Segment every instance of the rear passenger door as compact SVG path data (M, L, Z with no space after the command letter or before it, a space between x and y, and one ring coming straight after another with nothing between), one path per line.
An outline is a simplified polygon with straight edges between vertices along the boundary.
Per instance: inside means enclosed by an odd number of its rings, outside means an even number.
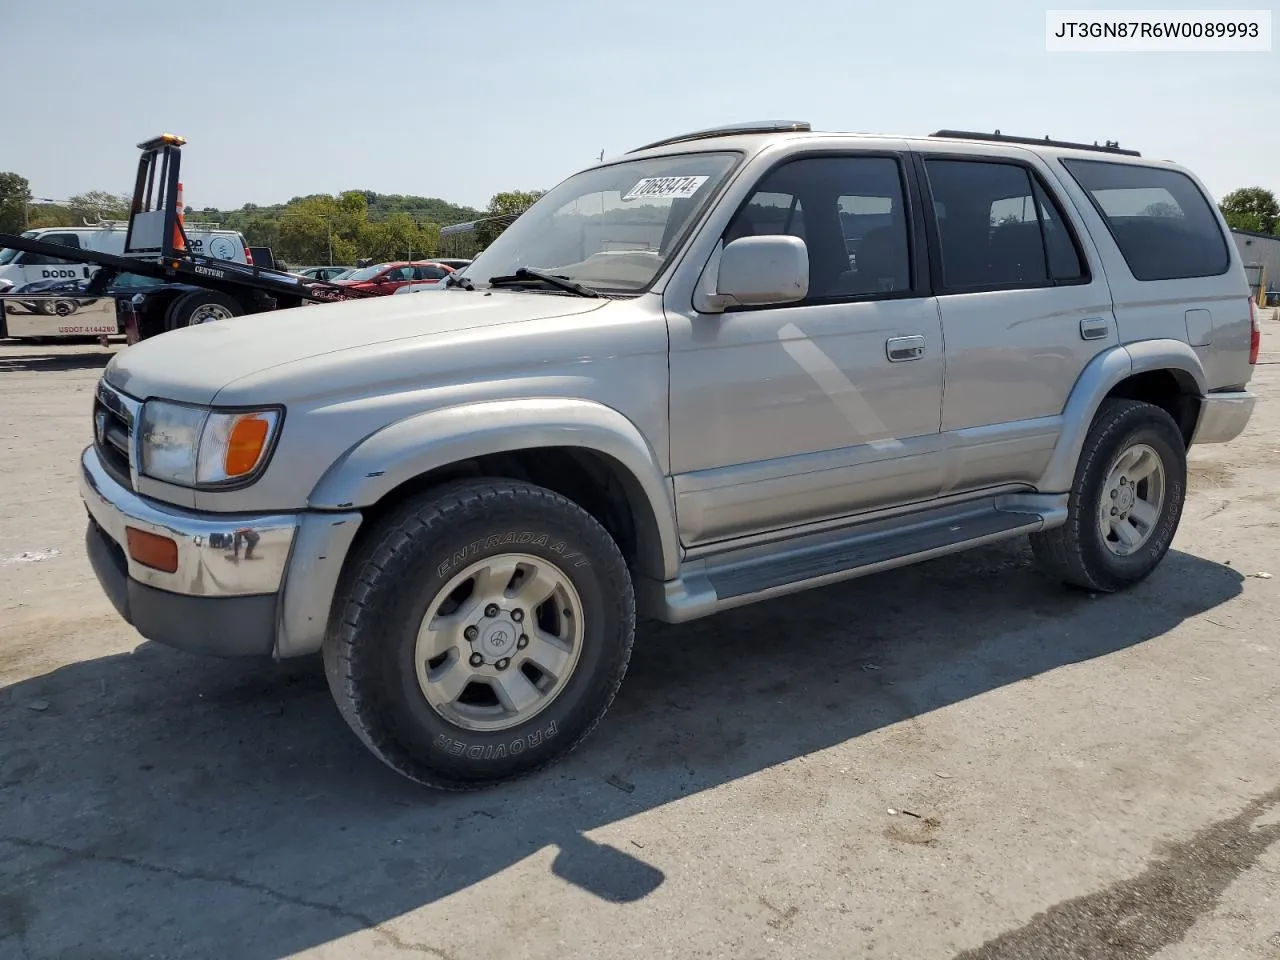
M948 449L947 477L942 493L956 493L1009 483L1034 484L1043 473L1060 433L1064 406L1078 377L1093 357L1117 343L1110 291L1087 233L1076 229L1060 198L1051 191L1052 174L1030 153L1025 161L992 152L959 153L923 146L917 160L925 202L933 275L944 335L946 370L941 429Z

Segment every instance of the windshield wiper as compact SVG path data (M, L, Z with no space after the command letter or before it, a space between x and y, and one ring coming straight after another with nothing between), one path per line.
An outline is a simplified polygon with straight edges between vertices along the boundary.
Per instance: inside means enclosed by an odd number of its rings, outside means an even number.
M455 272L448 274L440 281L440 286L445 287L456 286L464 290L474 290L474 284L470 279Z
M513 275L492 277L489 281L490 286L496 286L518 284L534 280L543 282L549 285L582 297L595 298L601 298L601 294L590 287L565 277L526 267L519 267Z

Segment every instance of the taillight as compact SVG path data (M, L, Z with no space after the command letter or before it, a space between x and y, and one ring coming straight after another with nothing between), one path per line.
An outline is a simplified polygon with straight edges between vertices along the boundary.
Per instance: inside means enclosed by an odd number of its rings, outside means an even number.
M1249 360L1250 365L1256 365L1258 360L1260 351L1261 331L1257 314L1256 303L1251 297L1249 301L1250 306L1251 334Z
M252 266L254 265L254 260L251 252L247 245L244 242L242 237L242 246L246 259L247 265Z

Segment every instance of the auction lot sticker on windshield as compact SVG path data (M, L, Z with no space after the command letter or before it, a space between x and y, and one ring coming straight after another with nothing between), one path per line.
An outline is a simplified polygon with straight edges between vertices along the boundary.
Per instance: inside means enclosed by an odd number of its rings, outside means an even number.
M622 197L623 200L652 199L687 199L692 197L702 185L708 180L708 176L685 176L683 177L655 177L643 178L634 185L629 192Z

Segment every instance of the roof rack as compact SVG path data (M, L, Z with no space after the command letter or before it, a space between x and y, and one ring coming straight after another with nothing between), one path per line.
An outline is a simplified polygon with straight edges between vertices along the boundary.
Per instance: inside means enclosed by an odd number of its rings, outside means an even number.
M679 143L733 135L784 132L810 132L812 128L808 121L751 121L705 129L662 139L627 151L628 154L639 152L649 149Z
M1085 150L1140 157L1140 151L1121 149L1118 142L1109 140L1100 146L1096 140L1092 145L1074 142L1053 140L1046 136L1042 139L1004 135L997 129L994 133L986 133L957 130L940 130L930 134L930 137L974 140L996 142L1018 143L1032 145L1044 145L1064 148Z

